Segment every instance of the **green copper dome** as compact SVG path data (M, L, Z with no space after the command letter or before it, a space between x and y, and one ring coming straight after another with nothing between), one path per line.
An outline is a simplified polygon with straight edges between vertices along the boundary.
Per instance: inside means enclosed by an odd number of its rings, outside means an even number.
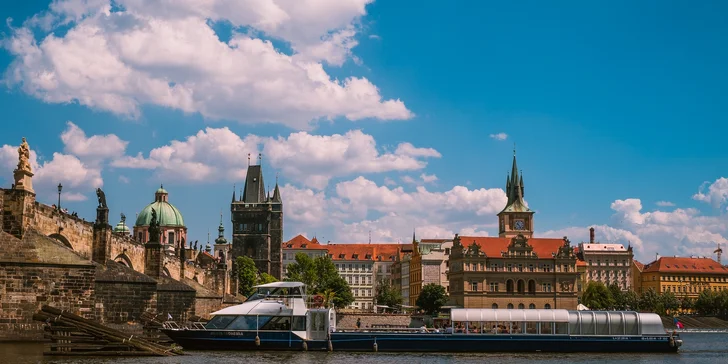
M156 211L158 221L160 226L165 227L185 227L184 221L182 215L178 209L168 202L168 192L161 186L155 193L155 201L144 208L138 215L136 221L135 226L149 226L152 215L152 208Z
M126 234L130 233L130 230L128 226L122 221L123 222L119 222L114 228L113 231L117 233L126 233Z

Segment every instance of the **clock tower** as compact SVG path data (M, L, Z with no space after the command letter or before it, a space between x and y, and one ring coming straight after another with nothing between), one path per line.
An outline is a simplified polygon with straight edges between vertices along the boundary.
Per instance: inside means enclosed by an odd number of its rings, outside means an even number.
M497 215L499 220L499 237L512 238L521 235L530 239L533 235L533 216L534 212L528 208L524 201L524 186L522 174L518 172L515 150L514 151L512 170L507 178L506 187L506 192L508 199L505 208Z

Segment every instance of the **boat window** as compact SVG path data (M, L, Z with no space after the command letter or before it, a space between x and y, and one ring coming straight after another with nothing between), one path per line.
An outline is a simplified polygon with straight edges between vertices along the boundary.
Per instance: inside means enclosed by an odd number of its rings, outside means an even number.
M204 326L208 329L222 329L229 325L236 317L237 316L215 316Z
M596 334L599 335L608 335L610 334L610 330L609 323L607 320L607 312L594 312L595 317L596 321L597 330Z
M455 322L454 325L454 333L464 333L465 331L465 322Z
M275 316L259 329L264 330L283 330L288 331L291 327L291 316Z
M521 322L511 322L511 329L510 333L513 334L522 334L523 332L523 323Z
M580 335L594 335L596 332L596 325L595 325L593 312L588 312L590 313L585 313L581 314L581 330Z
M264 326L267 322L271 320L271 316L239 316L236 320L227 327L228 330L255 330Z
M555 334L560 335L565 335L569 334L569 323L556 323L554 324L555 328Z
M538 333L537 326L538 323L536 322L526 322L526 333L529 334L536 334Z
M487 321L482 324L483 332L484 333L493 334L497 334L498 332L498 323L493 321Z
M470 322L469 325L468 333L473 334L480 334L481 332L481 323L479 322Z
M293 322L292 331L306 331L306 317L304 316L294 316L293 318Z
M610 334L615 335L623 335L624 333L624 323L622 319L622 315L621 314L617 312L618 313L610 313L610 324L611 330Z
M540 334L545 335L549 335L553 333L553 328L554 324L551 322L541 322L540 325Z

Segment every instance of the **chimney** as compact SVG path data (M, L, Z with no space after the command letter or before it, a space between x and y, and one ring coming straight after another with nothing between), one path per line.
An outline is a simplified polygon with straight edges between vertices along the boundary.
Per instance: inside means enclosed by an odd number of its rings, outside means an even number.
M590 230L590 238L589 242L592 243L594 243L595 239L595 230L592 226L589 230Z

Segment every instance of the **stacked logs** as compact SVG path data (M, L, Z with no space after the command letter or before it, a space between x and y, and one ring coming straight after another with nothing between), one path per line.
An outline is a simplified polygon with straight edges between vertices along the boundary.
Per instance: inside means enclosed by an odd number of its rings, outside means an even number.
M44 355L69 355L106 356L165 356L182 355L175 347L165 346L112 329L74 314L48 306L43 306L41 310L33 316L34 320L46 323L46 338L52 340Z

